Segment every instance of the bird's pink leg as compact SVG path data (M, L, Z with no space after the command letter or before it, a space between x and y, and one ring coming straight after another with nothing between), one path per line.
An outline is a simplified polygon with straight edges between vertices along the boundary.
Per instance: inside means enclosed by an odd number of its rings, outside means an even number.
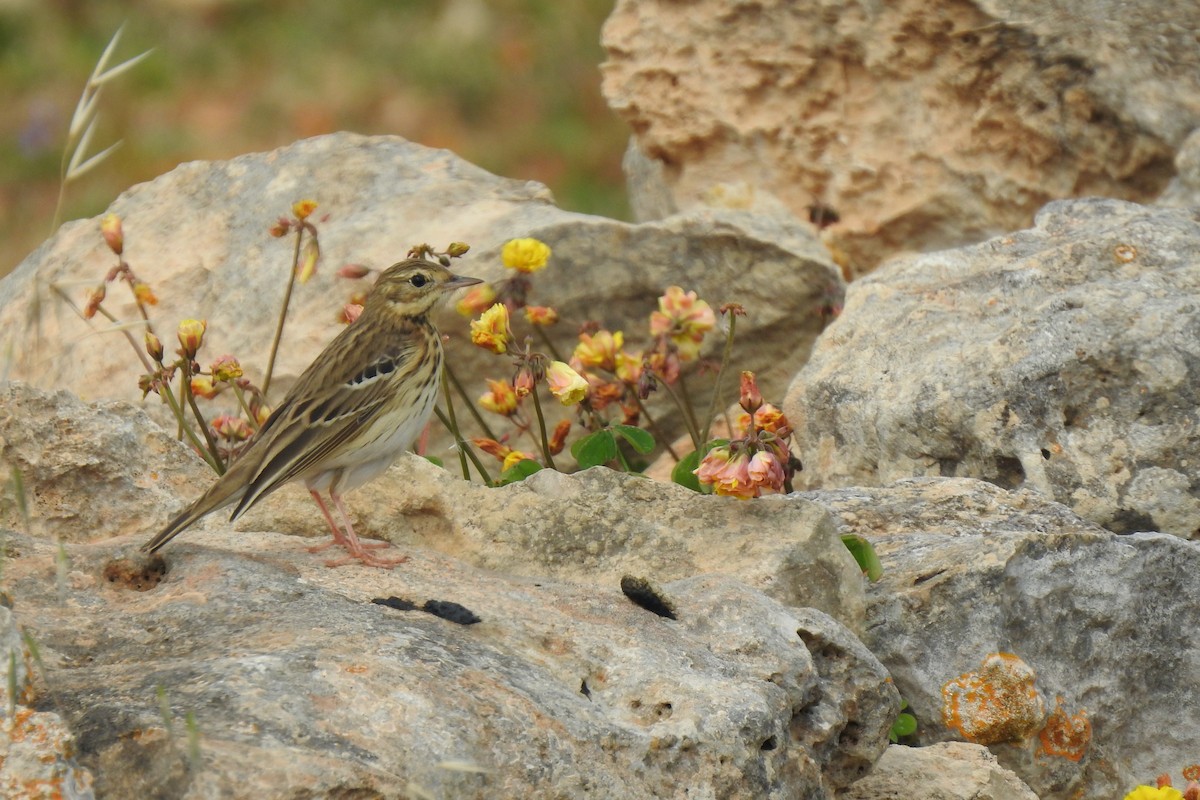
M347 511L340 495L335 493L331 489L330 496L342 520L344 527L344 541L340 543L349 551L349 557L326 562L327 566L332 567L341 566L356 561L367 566L389 569L408 560L405 555L396 559L386 559L380 558L369 552L368 547L386 547L387 543L372 543L366 546L359 540L354 530Z
M318 552L334 545L348 546L347 540L335 522L327 506L319 493L315 490L310 490L310 494L318 505L330 529L334 540L308 548L310 552Z

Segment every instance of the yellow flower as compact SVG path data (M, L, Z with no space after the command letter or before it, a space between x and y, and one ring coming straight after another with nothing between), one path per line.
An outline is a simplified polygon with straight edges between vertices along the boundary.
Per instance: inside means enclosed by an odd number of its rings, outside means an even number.
M518 450L512 450L503 458L502 471L507 470L515 466L523 460L532 460L532 457Z
M577 404L587 396L589 386L587 381L569 365L560 361L553 361L545 373L551 393L565 406Z
M122 221L120 217L114 213L109 213L101 220L101 229L102 235L106 243L114 254L121 255L123 251L123 232Z
M189 358L194 356L202 344L207 325L205 320L185 319L180 323L177 333L178 339L183 349L183 355Z
M600 368L610 371L615 371L617 355L623 344L623 332L619 331L612 333L606 330L601 330L592 335L584 333L579 334L579 341L573 354L575 359L584 367Z
M234 356L226 354L216 359L210 366L210 371L214 380L218 381L231 382L243 376L243 370L238 360Z
M314 212L318 206L316 202L310 199L306 199L295 202L292 207L292 211L297 219L304 220Z
M631 354L622 350L616 354L616 374L621 381L628 384L637 384L643 372L643 356L641 352Z
M472 343L498 354L503 354L507 352L507 342L509 335L509 316L507 307L497 302L484 312L479 319L470 323Z
M707 302L699 299L694 291L685 292L679 286L670 286L659 300L659 310L652 313L650 320L650 331L653 336L668 336L678 349L681 360L690 361L698 357L700 344L705 334L715 326L715 314Z
M161 362L164 355L164 349L162 344L156 335L149 331L144 332L145 347L147 352L155 362Z
M537 326L548 326L557 323L559 318L556 310L550 307L542 306L526 306L524 310L525 317L530 324Z
M133 288L136 300L143 305L158 305L158 299L148 284L139 281L134 283Z
M539 240L531 238L512 239L503 246L501 256L505 267L524 273L532 273L542 269L546 266L551 253L550 248Z
M504 416L510 416L517 411L518 403L517 394L512 384L504 380L496 381L488 378L487 382L491 390L479 397L478 403L486 410Z
M1183 796L1178 790L1168 786L1158 788L1142 785L1137 787L1125 796L1124 800L1182 800Z
M456 311L461 315L470 317L483 312L495 302L496 292L490 284L485 283L474 286L466 291L455 306Z

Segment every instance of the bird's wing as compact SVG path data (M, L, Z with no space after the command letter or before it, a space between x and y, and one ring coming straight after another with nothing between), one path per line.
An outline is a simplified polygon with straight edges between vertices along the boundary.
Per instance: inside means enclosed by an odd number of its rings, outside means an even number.
M421 353L422 339L410 336L392 342L390 347L350 374L342 369L339 382L321 388L310 380L307 371L264 426L256 470L231 517L235 519L260 499L288 482L313 470L339 452L357 432L371 423L389 404L389 400L396 390L396 381L402 381L425 360ZM352 361L362 364L361 355Z

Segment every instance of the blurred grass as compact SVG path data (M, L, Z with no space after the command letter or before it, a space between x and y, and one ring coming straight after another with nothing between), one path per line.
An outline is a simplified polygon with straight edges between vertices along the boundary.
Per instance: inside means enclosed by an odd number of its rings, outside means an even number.
M341 130L370 134L397 134L428 146L444 147L497 174L547 183L564 208L625 219L630 217L619 163L629 131L608 109L599 92L600 28L614 0L297 0L0 0L0 98L7 113L0 115L0 276L6 274L50 235L63 142L72 111L100 52L122 21L128 23L116 62L152 47L154 55L105 89L93 151L122 138L125 142L106 163L69 188L64 220L97 215L125 188L164 173L183 161L222 159L281 146L306 137Z

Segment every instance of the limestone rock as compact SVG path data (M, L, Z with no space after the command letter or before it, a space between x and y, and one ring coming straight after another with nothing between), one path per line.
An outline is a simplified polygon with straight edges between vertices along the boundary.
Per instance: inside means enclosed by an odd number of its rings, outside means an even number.
M0 526L17 529L51 540L86 541L147 530L147 520L159 520L179 495L198 495L213 476L200 461L149 419L144 412L127 403L113 402L91 405L64 391L49 394L19 382L0 384L0 466L6 486L17 473L23 486L18 499L17 487L0 495Z
M730 574L786 605L821 609L857 630L864 614L863 580L825 510L799 498L771 497L755 503L695 494L679 486L598 468L571 476L547 470L521 483L495 489L473 484L414 455L405 456L387 474L347 496L359 533L391 540L405 550L425 547L484 568L526 576L616 586L626 574L660 583L712 572ZM20 467L29 501L29 531L47 540L96 541L131 532L144 541L216 478L184 445L174 441L139 410L125 403L85 404L65 392L49 394L18 383L5 388L5 418L0 418L0 462ZM253 509L236 524L252 540L263 529L325 538L328 529L302 485L285 487ZM228 529L225 512L217 512L171 544L168 557L211 546L210 531ZM4 499L2 525L25 530L17 505Z
M989 749L1043 800L1065 800L1076 797L1119 797L1157 774L1171 773L1180 781L1183 768L1193 763L1200 730L1190 714L1200 682L1200 650L1190 623L1200 611L1200 593L1192 577L1200 567L1200 545L1162 533L1115 535L1028 490L1006 491L985 482L963 479L920 478L901 481L889 487L833 489L803 494L834 512L844 532L864 535L874 544L883 565L883 577L869 587L865 643L889 670L918 722L916 738L920 745L978 736L990 742ZM1031 706L1017 701L1016 689L1045 698L1040 729L1033 730L1013 716L1011 730L1025 733L998 740L1005 714L1024 715ZM953 704L957 688L970 685L977 702Z
M893 745L886 751L870 774L838 795L838 800L1038 800L1037 796L1012 772L999 765L995 757L983 746L957 742L947 742L920 748Z
M1007 488L1033 488L1067 505L1082 516L1116 532L1154 530L1192 537L1200 528L1200 502L1190 488L1200 482L1200 396L1197 392L1200 351L1196 322L1200 299L1200 224L1190 210L1144 207L1108 199L1054 202L1039 214L1035 227L968 248L894 261L851 287L843 313L828 330L789 390L784 409L795 428L804 471L797 478L810 488L884 484L909 475L977 477Z
M1153 199L1171 178L1174 150L1200 122L1200 67L1193 32L1200 27L1200 10L1194 3L1147 0L1117 4L1072 0L1034 6L1019 0L847 2L775 0L730 5L719 0L621 0L604 27L603 91L611 107L633 127L636 154L626 158L635 209L644 216L704 206L749 208L781 202L798 218L807 219L813 206L831 207L841 220L826 232L854 271L866 271L894 252L957 246L1025 226L1046 201L1076 195L1106 195L1142 201Z
M125 259L160 299L151 316L168 353L174 352L176 324L186 317L209 321L202 366L226 352L237 354L251 379L261 384L292 257L291 240L270 238L268 228L300 198L316 199L322 261L313 280L296 287L272 386L284 390L339 330L338 314L350 294L368 284L334 277L338 268L349 261L381 269L400 259L414 243L468 242L473 250L453 266L459 272L495 281L503 275L499 250L509 238L535 236L550 244L554 253L550 267L534 276L533 301L556 307L565 323L551 329L561 351L571 351L578 323L591 319L624 331L631 348L648 339L647 321L665 287L675 284L694 290L714 306L739 301L750 313L741 321L733 358L740 368L758 370L765 389L783 390L824 325L821 308L841 291L841 277L809 230L794 223L735 210L706 210L642 226L558 210L543 185L495 177L446 151L429 149L395 137L367 137L341 133L301 141L273 152L246 155L224 162L194 162L125 192L109 209L124 219ZM0 346L13 357L2 365L10 377L48 388L66 388L87 399L138 399L137 376L145 371L120 333L96 333L48 289L57 285L79 304L116 261L101 240L97 218L69 223L0 284ZM467 321L447 309L440 330L450 336L449 359L465 383L482 394L484 377L507 377L508 362L467 344ZM138 316L125 285L113 284L105 301L122 320ZM706 352L718 354L723 343L714 334ZM166 426L166 418L152 402L147 408Z
M496 575L435 552L416 549L396 572L354 567L328 570L290 536L263 532L249 535L225 529L209 533L207 544L171 558L164 581L140 592L113 569L125 550L113 541L66 547L77 579L66 584L64 603L46 574L55 552L50 544L11 533L20 555L5 564L5 580L48 665L47 685L78 734L80 761L95 771L97 794L114 797L173 797L416 796L471 798L672 797L729 796L826 798L863 775L882 751L899 700L882 667L848 631L818 611L789 609L728 577L710 576L660 584L678 619L666 619L632 603L615 584L577 585ZM370 602L395 597L393 608ZM160 710L160 687L169 709Z

